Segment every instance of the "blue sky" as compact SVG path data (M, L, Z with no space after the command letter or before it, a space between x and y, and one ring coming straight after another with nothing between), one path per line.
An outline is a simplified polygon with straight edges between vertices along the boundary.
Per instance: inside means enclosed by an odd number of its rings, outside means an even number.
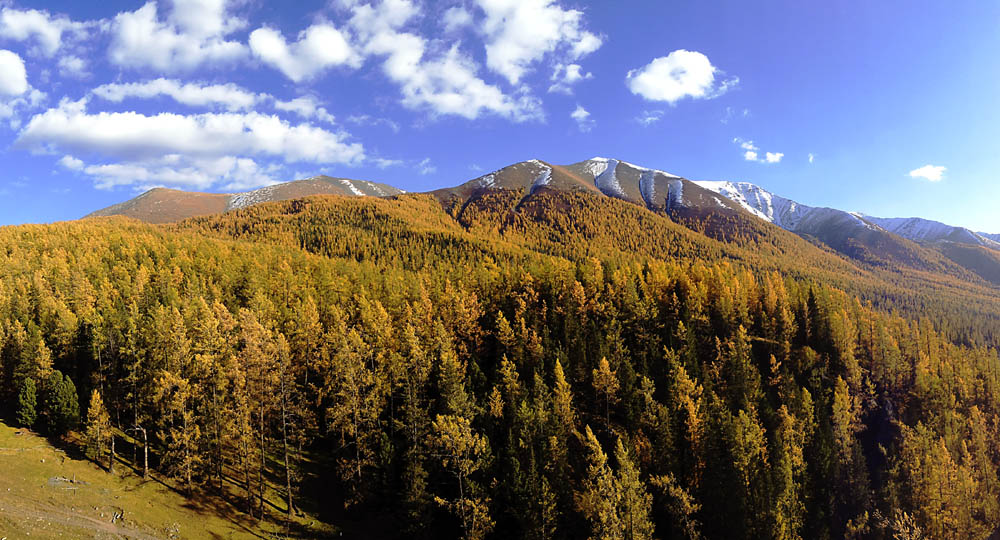
M749 181L808 205L833 207L885 217L924 217L988 232L1000 232L1000 187L993 173L1000 169L1000 4L924 2L721 2L516 0L350 0L279 2L256 0L162 0L158 2L0 1L0 225L73 219L156 186L205 191L232 191L321 174L382 181L412 192L457 184L505 165L534 158L564 165L599 155L621 159L699 180Z

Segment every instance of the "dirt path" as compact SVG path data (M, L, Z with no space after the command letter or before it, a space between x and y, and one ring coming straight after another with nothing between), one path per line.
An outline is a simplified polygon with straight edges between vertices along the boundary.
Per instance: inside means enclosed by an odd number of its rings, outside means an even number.
M110 516L105 520L84 515L53 505L47 505L24 501L15 501L0 495L0 515L5 520L11 521L33 537L64 534L71 537L104 538L144 540L160 540L168 536L154 536L144 531L110 522Z

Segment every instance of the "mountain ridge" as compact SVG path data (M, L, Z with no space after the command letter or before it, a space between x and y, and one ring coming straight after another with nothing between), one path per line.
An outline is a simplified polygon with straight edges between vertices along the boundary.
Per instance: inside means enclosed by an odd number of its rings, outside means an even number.
M219 213L267 202L272 202L299 198L314 195L327 194L351 196L389 196L405 192L390 185L375 182L319 175L310 178L271 185L244 192L230 193L216 193L192 192L161 187L153 188L132 199L89 213L84 218L122 215L153 223L168 223L194 217Z
M598 157L562 166L535 159L514 163L455 186L427 191L458 219L471 203L493 191L505 191L517 196L521 204L546 189L616 198L655 212L667 214L671 219L715 239L732 242L746 242L745 235L758 237L774 235L766 228L773 225L863 263L892 268L903 266L965 278L971 273L994 285L1000 285L1000 241L970 230L920 218L879 218L832 208L807 206L748 182L714 181L693 181L670 172L649 168L614 158ZM193 217L222 213L264 203L321 195L392 197L405 192L383 183L319 176L232 194L197 193L158 188L86 216L124 215L153 223L170 223ZM973 248L991 250L989 254L977 253Z

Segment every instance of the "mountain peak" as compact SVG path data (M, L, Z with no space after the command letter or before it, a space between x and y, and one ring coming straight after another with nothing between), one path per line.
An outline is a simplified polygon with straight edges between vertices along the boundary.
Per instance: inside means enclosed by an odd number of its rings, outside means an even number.
M262 203L301 198L313 195L328 194L347 196L393 196L404 192L389 185L367 181L318 175L306 179L271 185L248 191L233 193L214 193L190 192L161 187L153 188L130 200L94 212L84 217L123 215L152 223L168 223L192 217L220 213Z

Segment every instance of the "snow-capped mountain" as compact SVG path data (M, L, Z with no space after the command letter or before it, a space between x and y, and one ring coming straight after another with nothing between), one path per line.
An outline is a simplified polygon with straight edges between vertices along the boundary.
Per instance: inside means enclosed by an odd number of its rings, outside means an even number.
M772 193L754 184L743 182L707 181L695 181L698 185L731 199L749 212L791 232L816 234L819 226L828 226L831 218L846 227L878 228L915 242L928 243L946 241L979 245L1000 250L1000 242L984 234L976 233L967 229L921 218L882 218L834 209L810 207Z
M804 205L747 182L691 181L674 174L612 158L597 157L569 165L558 165L535 159L516 163L456 186L429 192L443 204L462 210L468 203L494 191L524 199L550 191L574 191L610 197L670 215L676 221L723 242L770 235L758 218L850 257L877 265L904 266L935 271L957 264L983 276L985 266L970 260L993 260L1000 251L1000 235L987 235L920 218L880 218L834 209ZM336 194L350 196L388 196L403 193L394 187L371 182L321 176L234 194L193 193L155 188L129 201L95 212L91 216L126 215L150 222L160 223L247 207L259 203L299 198L319 194ZM964 248L990 248L991 257L977 255Z
M643 167L617 159L596 157L591 159L568 165L556 165L535 159L514 164L492 172L455 187L436 190L431 193L443 201L455 199L468 199L489 190L514 190L528 197L541 189L579 191L593 193L624 200L653 210L673 212L688 208L710 207L735 210L739 207L728 199L717 195L677 175L660 170Z
M926 242L948 241L986 246L995 249L1000 249L1000 242L987 236L962 227L953 226L935 221L919 218L879 218L865 215L865 219L886 230L915 241Z
M251 191L228 194L189 192L163 188L154 188L132 199L91 213L87 217L122 215L153 223L164 223L177 221L191 217L214 214L262 203L294 199L313 195L328 194L351 196L387 196L403 193L398 189L381 183L324 176L317 176L311 178L267 186Z

